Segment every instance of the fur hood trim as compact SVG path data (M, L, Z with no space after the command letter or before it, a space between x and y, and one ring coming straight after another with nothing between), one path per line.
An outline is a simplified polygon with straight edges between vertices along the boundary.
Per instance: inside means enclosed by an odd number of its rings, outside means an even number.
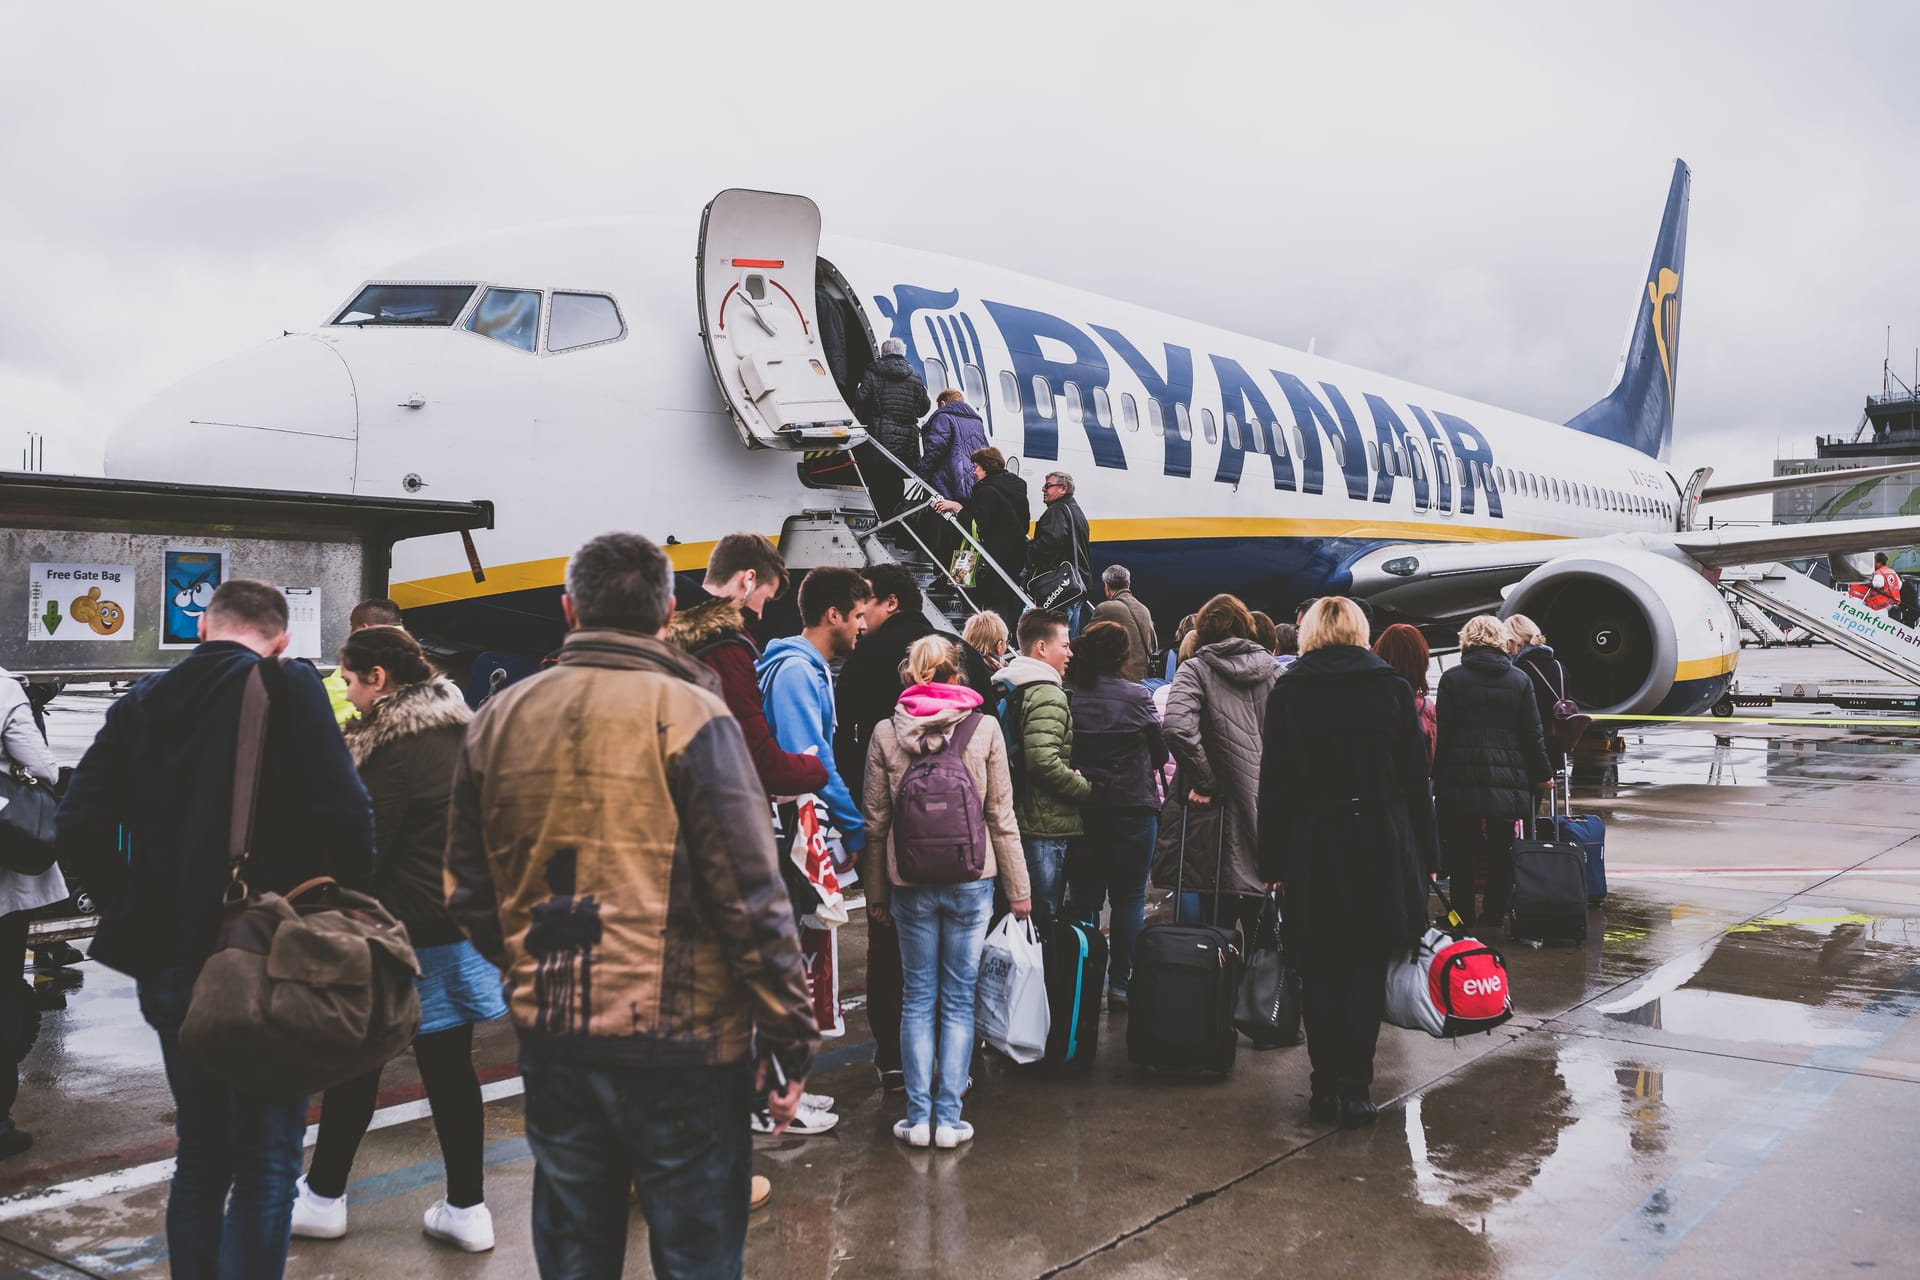
M721 597L684 611L677 611L670 620L666 641L687 654L697 654L702 648L733 634L744 634L746 629L744 609L737 602Z
M444 676L437 676L430 681L405 687L377 703L370 714L353 723L346 732L346 741L356 767L362 766L379 748L418 734L449 726L466 726L474 716L458 688Z

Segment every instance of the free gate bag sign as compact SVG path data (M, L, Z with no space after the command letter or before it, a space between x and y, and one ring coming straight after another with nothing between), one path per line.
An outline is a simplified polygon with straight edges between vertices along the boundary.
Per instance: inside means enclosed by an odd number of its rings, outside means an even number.
M126 565L32 563L29 572L27 636L30 641L129 641L135 632L135 569Z

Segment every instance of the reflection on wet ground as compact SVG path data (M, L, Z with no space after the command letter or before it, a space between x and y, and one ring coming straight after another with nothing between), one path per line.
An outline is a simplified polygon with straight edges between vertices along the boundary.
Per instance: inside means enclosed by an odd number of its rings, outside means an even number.
M1505 942L1519 1016L1496 1034L1447 1043L1384 1028L1375 1091L1384 1111L1374 1129L1341 1134L1307 1117L1305 1050L1243 1051L1227 1080L1168 1079L1138 1073L1125 1063L1125 1014L1103 1016L1097 1067L1088 1079L1039 1082L983 1058L967 1111L980 1136L960 1153L910 1152L889 1137L902 1104L873 1092L865 1017L856 1012L809 1087L840 1098L841 1127L824 1137L763 1143L755 1166L776 1181L775 1202L749 1225L750 1276L1551 1276L1916 1273L1912 1187L1920 1159L1920 891L1920 851L1894 789L1920 782L1920 743L1866 736L1848 725L1745 732L1725 742L1689 726L1632 732L1625 758L1582 760L1575 806L1607 817L1614 885L1583 946L1536 949ZM127 980L91 966L40 983L49 1007L16 1113L42 1140L30 1154L0 1165L0 1276L164 1275L163 1219L171 1103ZM384 1102L396 1119L367 1138L350 1192L353 1232L342 1242L297 1242L289 1276L526 1276L533 1272L526 1230L531 1169L520 1127L511 1032L495 1025L480 1040L482 1075L506 1093L488 1106L489 1186L501 1243L492 1256L455 1255L420 1238L419 1214L441 1191L431 1124L406 1112L418 1092L406 1059L390 1068ZM864 989L859 923L843 933L843 991ZM628 1272L644 1274L644 1227L635 1220Z

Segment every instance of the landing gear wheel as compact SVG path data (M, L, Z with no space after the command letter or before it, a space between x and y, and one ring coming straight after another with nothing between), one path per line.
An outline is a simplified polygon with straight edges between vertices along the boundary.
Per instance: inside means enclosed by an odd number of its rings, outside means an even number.
M1731 718L1735 709L1735 704L1730 694L1722 696L1712 707L1711 711L1714 716L1720 718Z

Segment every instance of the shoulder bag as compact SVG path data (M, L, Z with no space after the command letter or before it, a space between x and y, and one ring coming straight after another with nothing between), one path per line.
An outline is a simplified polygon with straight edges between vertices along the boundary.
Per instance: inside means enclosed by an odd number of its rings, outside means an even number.
M229 843L229 878L218 941L195 981L178 1040L200 1067L244 1092L270 1097L306 1095L362 1075L392 1058L412 1040L419 1025L418 964L405 929L375 898L340 887L331 877L312 878L285 894L251 892L245 880L261 778L269 705L263 677L258 666L247 675L239 721Z

